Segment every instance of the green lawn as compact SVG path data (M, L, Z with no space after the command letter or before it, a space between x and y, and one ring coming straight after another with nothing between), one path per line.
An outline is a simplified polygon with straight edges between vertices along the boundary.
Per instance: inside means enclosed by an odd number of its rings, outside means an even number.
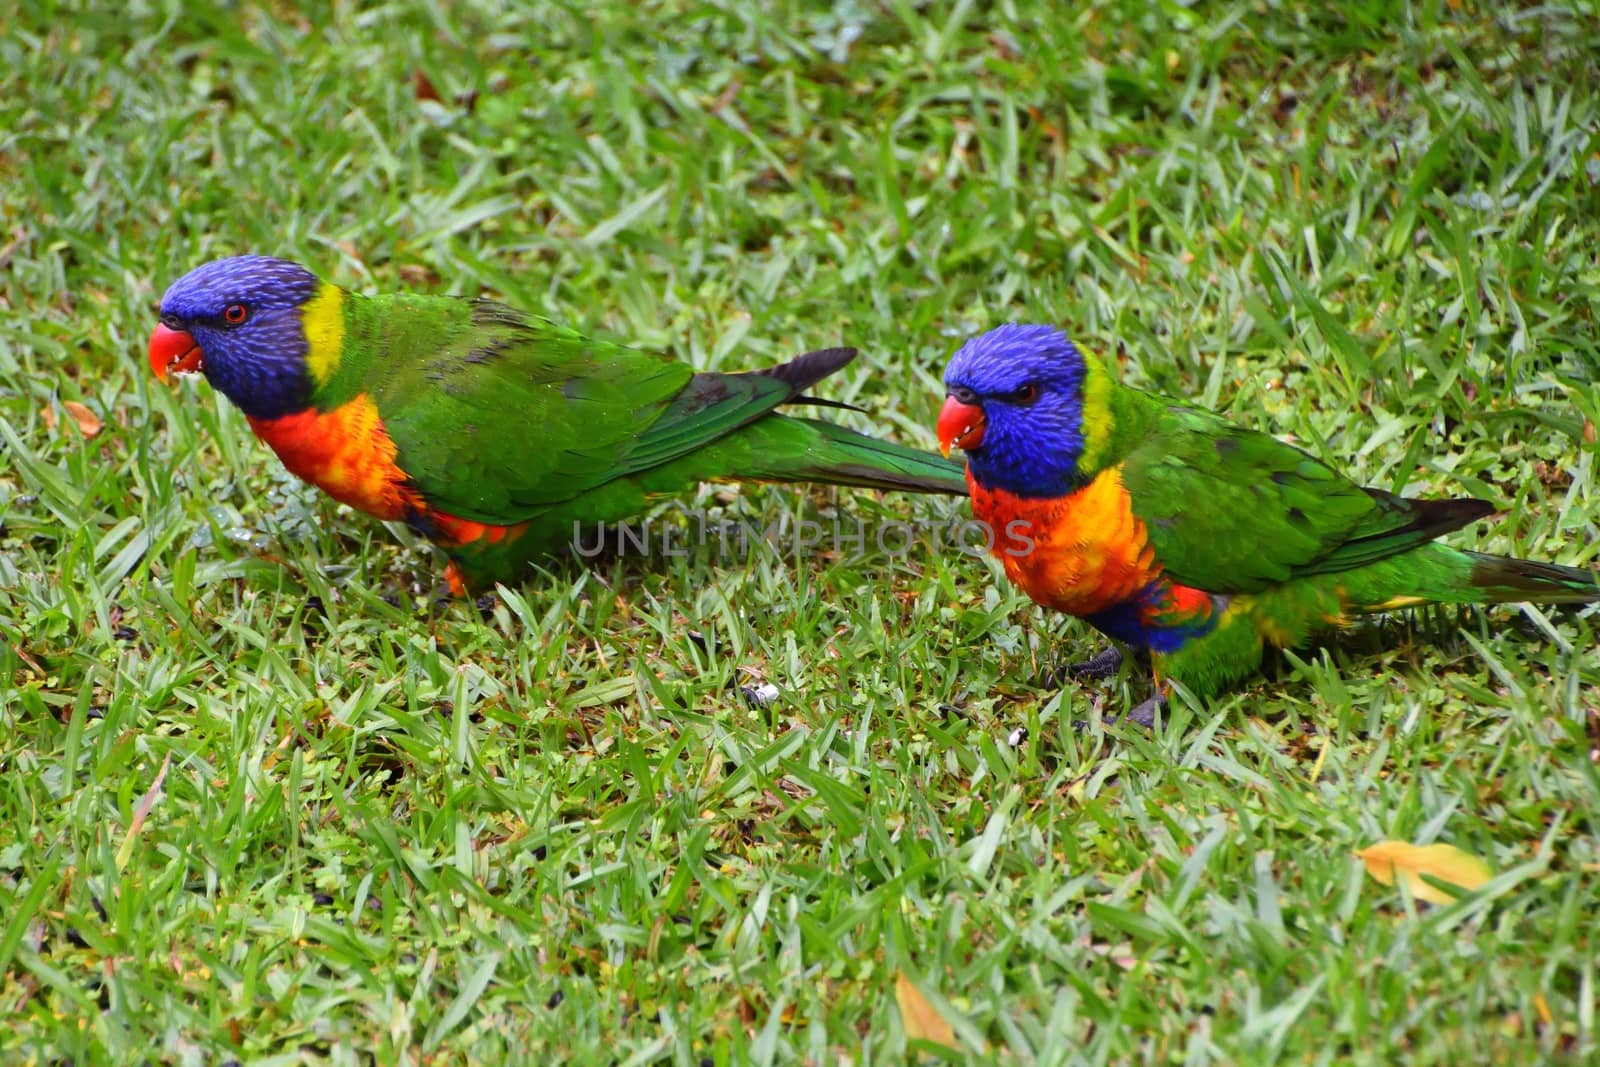
M378 6L293 14L290 5L25 4L0 26L0 894L0 1060L45 1063L900 1063L915 1054L1020 1063L1577 1063L1600 1057L1600 666L1595 617L1514 608L1398 618L1284 662L1239 693L1198 708L1179 700L1158 734L1103 723L1146 691L1141 676L1054 692L1044 676L1099 645L1087 626L1036 610L986 562L958 552L796 552L564 561L479 606L432 601L439 563L412 535L368 521L295 481L203 382L160 388L144 363L154 304L169 281L207 258L249 250L290 256L353 288L480 292L709 367L741 368L844 342L864 355L821 392L871 409L851 423L930 447L944 362L964 337L1007 320L1055 321L1138 381L1287 435L1371 485L1481 496L1503 509L1452 542L1596 567L1600 401L1600 13L1594 5L1288 4L713 2ZM961 503L778 488L706 489L684 502L754 522L951 522ZM1467 900L1432 908L1369 878L1351 851L1384 839L1448 842L1486 859L1498 877ZM949 1015L960 1052L910 1044L895 996L903 971ZM780 691L764 710L738 694L759 678ZM68 401L105 421L86 439Z

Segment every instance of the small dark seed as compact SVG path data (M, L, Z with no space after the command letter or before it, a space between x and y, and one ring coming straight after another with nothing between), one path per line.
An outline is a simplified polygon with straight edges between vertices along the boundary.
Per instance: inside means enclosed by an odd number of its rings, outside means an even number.
M561 989L556 989L547 1000L546 1008L552 1010L559 1006L564 1000L564 993Z

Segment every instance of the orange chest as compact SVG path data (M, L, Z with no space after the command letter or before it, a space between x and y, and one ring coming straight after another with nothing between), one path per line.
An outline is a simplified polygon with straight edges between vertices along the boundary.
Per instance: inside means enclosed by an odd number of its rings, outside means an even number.
M307 410L273 419L249 419L252 429L260 439L270 446L292 473L314 484L341 502L384 520L397 520L424 508L420 497L410 485L406 474L395 462L397 452L371 400L364 394L329 412Z
M1160 575L1143 523L1132 514L1129 498L1115 467L1103 472L1085 487L1063 497L1047 499L1021 498L1005 491L985 489L968 477L974 515L992 531L993 554L1001 561L1009 577L1036 602L1077 616L1093 615L1136 598Z

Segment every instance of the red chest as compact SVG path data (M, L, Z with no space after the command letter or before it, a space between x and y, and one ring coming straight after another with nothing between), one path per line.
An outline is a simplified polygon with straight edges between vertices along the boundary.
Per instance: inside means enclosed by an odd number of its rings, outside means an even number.
M396 520L426 508L408 481L406 473L395 463L396 451L371 400L363 394L331 411L321 412L310 409L269 420L249 419L255 434L272 448L290 471L342 502L381 519Z
M1036 602L1078 616L1093 615L1136 598L1161 572L1148 545L1146 527L1132 514L1129 498L1116 468L1108 469L1079 491L1058 498L1044 499L1021 498L1005 491L982 488L968 475L974 513L992 532L994 556L1000 559L1009 577Z

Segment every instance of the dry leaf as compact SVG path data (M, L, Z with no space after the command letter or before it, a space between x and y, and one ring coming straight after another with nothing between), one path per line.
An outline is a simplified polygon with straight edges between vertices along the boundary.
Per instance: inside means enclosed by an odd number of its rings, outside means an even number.
M1355 853L1375 879L1385 885L1392 885L1398 872L1415 898L1432 903L1450 903L1455 897L1424 880L1423 875L1470 891L1483 885L1491 878L1492 872L1484 861L1453 846L1441 843L1419 846L1401 841L1384 841Z
M927 999L903 971L896 973L895 997L908 1038L925 1040L952 1049L959 1048L951 1025Z
M103 427L103 421L88 406L76 401L68 400L61 403L63 407L85 437L95 437Z

